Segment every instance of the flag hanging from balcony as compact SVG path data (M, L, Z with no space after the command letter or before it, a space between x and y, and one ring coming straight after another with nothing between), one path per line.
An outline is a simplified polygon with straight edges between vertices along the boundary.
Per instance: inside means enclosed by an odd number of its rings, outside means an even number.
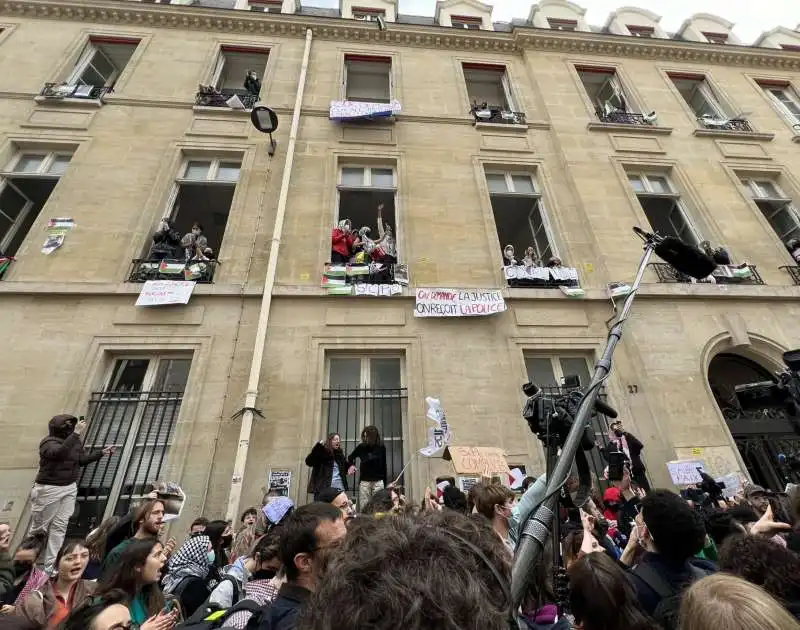
M345 101L332 101L330 107L329 118L332 120L343 121L361 119L380 118L389 117L401 113L401 104L396 100L386 103Z

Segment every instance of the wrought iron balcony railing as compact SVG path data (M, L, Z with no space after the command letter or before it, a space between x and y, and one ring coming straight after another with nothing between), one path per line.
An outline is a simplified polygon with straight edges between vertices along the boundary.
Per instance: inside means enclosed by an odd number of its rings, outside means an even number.
M508 124L526 124L526 115L521 112L513 112L502 106L496 105L473 105L470 110L476 122Z
M698 120L705 129L724 131L747 132L753 132L752 128L747 120L741 118L724 120L705 117L699 117Z
M208 90L201 90L197 92L195 104L199 106L220 107L224 107L232 109L241 109L237 106L231 106L228 101L236 96L246 110L252 109L259 97L243 89L230 89L226 88L220 89L212 88Z
M601 109L596 110L599 121L606 123L631 125L646 126L652 126L655 119L653 115L647 116L643 114L623 111L614 111L606 112Z
M696 280L687 275L680 272L667 263L650 263L650 267L654 268L660 283L711 283L722 284L736 284L761 285L765 284L754 265L738 266L721 266L708 278L701 280ZM744 269L748 270L749 274L736 275Z
M54 100L58 100L66 98L71 98L89 100L101 100L108 93L114 90L110 87L100 87L88 85L68 85L64 83L46 83L40 93L40 96Z
M0 280L2 280L6 272L10 266L14 261L14 257L8 256L0 256Z
M357 264L329 264L324 265L321 286L327 289L330 294L360 294L353 285L400 285L407 286L409 281L407 264L387 264L379 263ZM396 287L398 294L400 289Z
M783 266L779 269L785 269L792 279L795 285L800 285L800 266Z
M158 260L154 259L133 259L126 282L143 283L149 280L192 280L199 283L212 283L218 263L216 260L197 260L187 261L171 259Z

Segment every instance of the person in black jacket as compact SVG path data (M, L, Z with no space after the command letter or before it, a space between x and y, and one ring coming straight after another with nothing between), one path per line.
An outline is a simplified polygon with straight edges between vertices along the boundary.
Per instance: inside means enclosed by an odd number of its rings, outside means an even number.
M386 484L387 473L386 456L386 448L381 442L379 431L373 424L364 428L361 435L361 442L353 451L348 458L348 465L354 468L356 459L361 459L359 490L359 508L363 508L369 502L376 491L384 488Z
M87 426L86 422L68 414L61 414L53 417L49 423L49 436L42 440L39 447L40 460L39 469L31 494L31 524L29 533L41 531L48 533L48 542L45 552L38 561L49 575L52 571L57 554L62 545L69 519L74 511L77 493L77 483L81 467L99 460L105 455L113 455L115 447L106 447L101 450L88 451L83 447L81 436Z
M641 453L644 447L641 441L632 434L624 430L621 421L614 421L609 428L609 443L605 450L607 460L608 458L607 453L616 451L622 452L630 463L631 475L632 481L646 492L649 492L650 486L646 476L646 469L641 457Z
M348 491L347 475L354 473L355 467L348 468L346 458L341 448L341 437L337 434L330 434L325 442L321 441L315 444L305 461L306 465L313 469L308 483L307 492L314 495L315 501L321 490L330 487L337 488L344 491Z
M261 87L261 82L258 78L257 74L253 69L248 70L244 81L244 88L247 90L248 94L258 97L260 93Z

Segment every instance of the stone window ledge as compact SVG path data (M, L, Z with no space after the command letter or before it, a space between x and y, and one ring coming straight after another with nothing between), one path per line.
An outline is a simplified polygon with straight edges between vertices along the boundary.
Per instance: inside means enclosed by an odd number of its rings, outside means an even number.
M647 125L640 125L613 123L606 123L593 121L588 123L587 129L591 131L624 131L633 133L637 133L659 135L671 135L674 128L661 126Z
M42 96L35 96L34 101L38 104L53 104L57 106L61 103L70 106L83 107L92 109L95 108L99 108L103 106L102 100L98 99L70 98L50 98Z
M771 141L775 138L775 133L766 133L739 131L721 130L707 129L695 129L693 135L697 137L707 137L733 139L752 140L767 141Z

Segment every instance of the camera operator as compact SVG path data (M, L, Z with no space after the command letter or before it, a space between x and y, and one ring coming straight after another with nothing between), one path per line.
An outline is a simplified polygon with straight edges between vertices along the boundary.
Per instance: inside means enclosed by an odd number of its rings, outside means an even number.
M634 483L648 493L650 488L646 475L646 469L641 458L641 453L644 447L641 441L629 432L624 431L622 421L616 420L609 425L609 443L603 450L605 456L610 464L613 453L621 453L625 456L626 464L630 465L631 476Z

